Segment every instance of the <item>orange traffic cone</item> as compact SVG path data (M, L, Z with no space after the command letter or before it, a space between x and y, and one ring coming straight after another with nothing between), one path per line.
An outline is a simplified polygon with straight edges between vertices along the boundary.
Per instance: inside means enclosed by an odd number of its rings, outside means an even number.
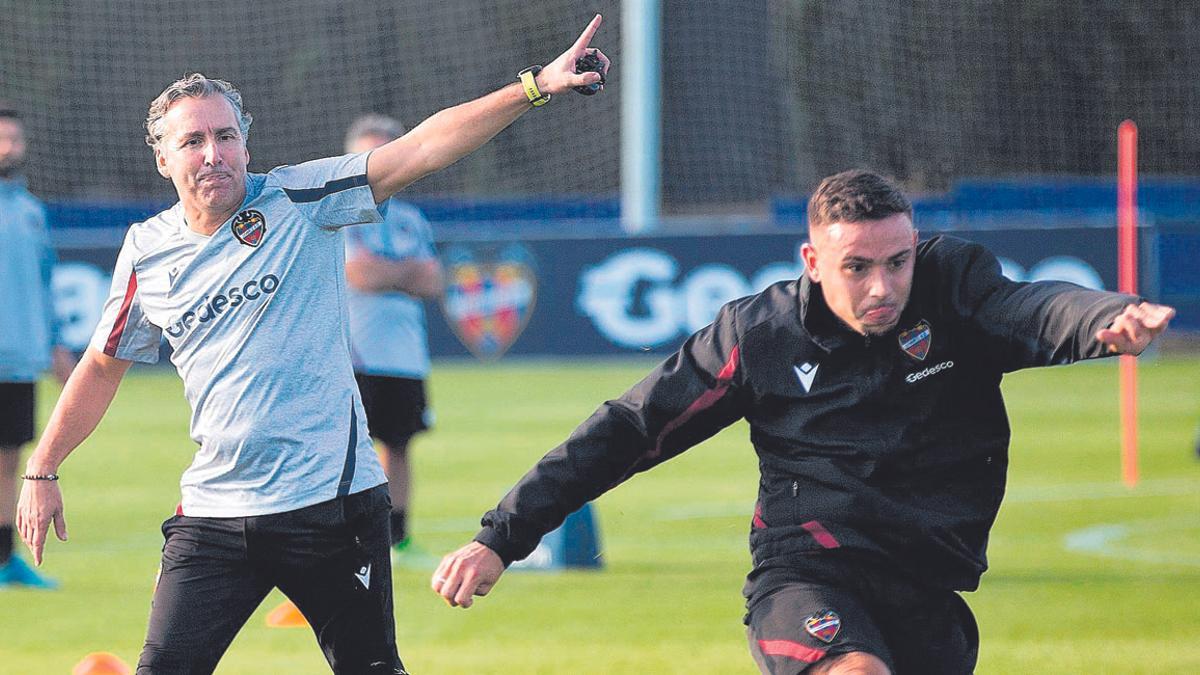
M307 621L296 605L289 600L283 603L270 612L266 618L266 625L269 627L284 628L293 627L308 627Z
M118 657L108 652L95 652L87 655L72 669L72 675L131 675L132 669Z

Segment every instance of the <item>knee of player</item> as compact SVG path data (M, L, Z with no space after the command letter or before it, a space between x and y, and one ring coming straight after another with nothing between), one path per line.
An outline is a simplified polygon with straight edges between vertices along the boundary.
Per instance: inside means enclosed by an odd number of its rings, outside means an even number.
M865 652L851 652L821 659L806 671L807 674L816 675L892 675L890 669L880 658Z

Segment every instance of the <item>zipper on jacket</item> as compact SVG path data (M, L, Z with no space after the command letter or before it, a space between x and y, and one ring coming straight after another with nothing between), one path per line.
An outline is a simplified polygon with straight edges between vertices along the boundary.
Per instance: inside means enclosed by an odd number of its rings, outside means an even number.
M793 498L798 497L798 488L799 490L798 480L794 480L792 484L792 494Z

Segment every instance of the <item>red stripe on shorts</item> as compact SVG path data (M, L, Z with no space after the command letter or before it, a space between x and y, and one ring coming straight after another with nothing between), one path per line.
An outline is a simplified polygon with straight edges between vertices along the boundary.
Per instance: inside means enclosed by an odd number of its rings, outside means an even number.
M795 642L787 640L758 640L758 644L763 653L770 656L782 656L802 661L806 663L814 663L826 656L826 650L814 648Z

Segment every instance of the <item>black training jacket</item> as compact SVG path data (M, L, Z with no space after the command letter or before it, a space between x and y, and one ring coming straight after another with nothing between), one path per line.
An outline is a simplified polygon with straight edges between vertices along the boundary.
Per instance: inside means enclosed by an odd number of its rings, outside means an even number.
M756 566L773 565L835 549L864 553L896 565L926 585L959 590L974 590L986 565L985 545L1004 492L1010 431L999 385L1005 372L1102 356L1105 350L1092 336L1137 298L1055 282L1017 283L1002 276L997 259L981 246L951 237L938 237L919 244L910 299L895 330L869 339L846 328L827 308L818 286L806 279L780 283L724 306L713 323L690 337L682 348L617 400L607 401L561 445L546 455L484 518L477 540L497 552L506 564L525 556L570 513L635 474L670 459L742 417L747 420L762 474L751 525L750 544Z

